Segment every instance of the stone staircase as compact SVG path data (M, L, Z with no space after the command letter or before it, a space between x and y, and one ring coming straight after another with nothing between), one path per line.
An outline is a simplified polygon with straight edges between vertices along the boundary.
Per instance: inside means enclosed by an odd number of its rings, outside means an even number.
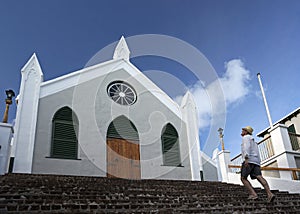
M53 175L19 174L7 174L0 177L0 213L223 213L237 214L248 213L300 213L300 194L290 194L286 192L273 191L277 196L274 202L270 203L266 202L266 195L263 189L256 189L260 200L248 201L244 187L237 185L218 182L211 182L205 181L201 182L191 181L157 180L135 180L113 179L98 177L71 176Z

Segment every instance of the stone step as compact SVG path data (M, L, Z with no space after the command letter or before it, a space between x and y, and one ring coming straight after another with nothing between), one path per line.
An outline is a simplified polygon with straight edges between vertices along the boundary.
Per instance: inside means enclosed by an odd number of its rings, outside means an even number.
M247 194L243 186L218 182L173 181L165 180L135 180L113 179L94 177L52 175L9 174L4 176L0 176L0 213L295 213L300 212L300 194L290 194L286 192L273 191L276 195L276 200L272 203L267 203L265 191L257 187L256 189L260 200L252 201L247 201Z

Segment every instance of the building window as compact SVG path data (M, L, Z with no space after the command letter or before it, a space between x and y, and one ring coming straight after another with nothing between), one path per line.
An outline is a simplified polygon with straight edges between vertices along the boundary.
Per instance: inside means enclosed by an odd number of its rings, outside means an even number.
M169 123L163 128L161 137L162 145L163 161L163 165L170 166L181 166L180 153L179 147L179 143L178 134L174 126Z
M108 86L107 91L108 96L115 102L121 105L131 105L135 103L137 98L137 96L135 90L134 91L133 87L126 83L121 81L116 81L118 82L113 82Z
M294 124L293 124L289 126L288 129L289 136L292 147L292 148L294 151L298 151L300 148L300 144L298 140L299 136L298 138L299 135L296 134L296 130Z
M296 132L294 124L290 125L288 128L288 132L296 134Z
M107 138L128 139L127 140L139 141L139 138L138 132L134 124L128 119L124 116L120 116L111 122L108 128L107 134Z
M70 159L77 159L78 149L78 142L77 138L78 128L78 120L76 116L73 112L69 107L63 107L55 113L52 122L52 132L51 153L51 157L55 158Z

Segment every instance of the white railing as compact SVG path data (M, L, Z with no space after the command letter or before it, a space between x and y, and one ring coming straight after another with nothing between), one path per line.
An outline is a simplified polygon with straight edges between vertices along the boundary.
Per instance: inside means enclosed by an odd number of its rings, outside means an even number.
M269 136L258 143L258 146L260 154L261 161L263 161L275 155L273 146L271 138L271 136Z
M274 150L272 143L271 136L270 136L258 142L259 154L260 152L261 161L263 161L275 155ZM262 170L289 171L291 171L293 179L294 180L300 180L300 170L296 168L282 168L266 167L262 167ZM239 173L240 171L240 167L242 163L242 159L241 154L240 154L235 157L231 159L231 163L229 167L233 173ZM299 134L291 133L289 132L290 141L292 146L293 151L300 151L300 136Z
M275 155L271 139L271 136L268 137L262 140L258 143L258 145L261 161L263 161ZM232 159L231 160L231 164L234 165L239 166L241 165L243 160L242 159L241 154L238 155ZM235 173L239 173L240 172L240 168L232 168L231 171Z

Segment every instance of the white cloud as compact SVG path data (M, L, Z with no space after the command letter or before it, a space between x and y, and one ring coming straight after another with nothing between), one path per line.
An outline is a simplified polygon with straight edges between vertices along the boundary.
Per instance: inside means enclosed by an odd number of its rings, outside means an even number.
M249 87L248 82L250 79L250 74L249 70L246 69L243 62L239 59L235 59L225 63L225 65L226 71L224 75L220 80L223 90L225 98L225 99L228 105L244 98L243 97L249 93Z
M250 85L249 84L250 76L250 72L245 67L244 63L239 59L234 59L225 63L225 71L224 75L208 85L204 86L200 80L195 84L188 88L194 96L198 112L199 129L205 128L211 125L213 115L225 114L226 109L222 109L215 108L220 100L220 96L224 96L225 100L222 100L226 102L226 107L227 109L229 105L240 102L249 92ZM217 88L221 85L223 91L223 95L217 94ZM176 103L181 103L182 97L183 96L179 96L175 98Z

